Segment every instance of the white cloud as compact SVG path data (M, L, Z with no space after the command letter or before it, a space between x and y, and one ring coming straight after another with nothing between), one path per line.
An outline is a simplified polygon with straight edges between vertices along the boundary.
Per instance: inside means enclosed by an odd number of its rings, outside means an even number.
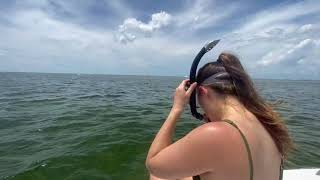
M45 12L38 10L33 10L29 11L23 11L16 13L14 17L12 17L12 21L15 25L24 30L23 32L32 34L38 37L45 38L52 40L61 41L75 41L81 45L86 45L89 43L95 43L99 42L99 39L105 39L106 34L86 30L80 26L70 23L59 21L48 16Z
M159 13L152 14L151 19L148 23L145 23L134 18L129 18L125 20L124 20L123 24L119 26L118 31L117 37L118 39L121 43L125 43L134 41L137 37L138 36L142 36L146 37L151 36L153 32L160 29L161 28L169 25L171 21L171 15L163 11Z
M265 66L274 64L284 61L296 60L297 58L301 58L306 55L310 55L309 52L307 51L315 45L311 39L306 39L296 44L298 45L294 45L286 50L282 49L276 51L272 51L262 57L260 61L257 63ZM304 52L308 52L309 53L306 53Z
M44 11L37 9L18 11L11 15L10 21L14 26L5 26L0 23L0 32L2 41L0 41L0 49L3 48L7 49L7 53L3 54L4 58L0 62L0 70L8 71L5 68L9 69L11 71L29 71L52 72L89 72L90 66L97 65L96 69L100 69L97 64L108 64L113 65L115 60L107 58L111 53L112 49L111 45L113 41L112 31L107 31L102 32L84 28L76 24L60 21L51 17ZM105 70L110 70L107 66Z
M294 20L295 18L302 17L306 15L309 15L320 11L320 7L318 3L319 2L311 1L303 1L301 2L292 4L284 6L278 6L274 8L270 9L267 9L263 11L258 13L251 18L248 23L244 24L239 31L244 32L249 32L253 30L260 31L266 28L270 27L270 25L275 24L288 24L287 22Z
M299 78L303 76L308 78L319 78L319 73L315 72L320 68L320 60L319 62L320 53L318 52L320 39L318 35L320 23L313 16L320 13L320 3L313 1L304 1L295 3L287 4L266 9L263 11L249 16L241 26L224 35L222 39L223 49L231 50L240 54L241 60L245 65L250 73L257 77L272 78L276 77L289 78Z
M192 2L185 10L174 15L174 19L175 23L178 28L183 28L184 32L186 30L196 30L205 28L210 27L218 26L219 24L218 23L229 17L242 7L241 4L237 3L230 3L225 7L219 7L214 1L206 0L199 0L195 1L192 1Z
M134 44L130 43L124 48L122 44L114 43L113 30L107 30L101 31L85 28L75 24L55 19L50 16L43 10L34 9L15 12L10 18L10 22L14 24L14 27L5 27L0 24L0 33L2 37L0 44L0 49L3 47L9 49L7 53L2 53L5 57L0 63L0 70L11 68L11 71L29 71L52 72L75 72L92 73L137 74L166 74L163 70L166 65L173 60L178 62L192 53L194 44L190 43L181 42L169 37L161 36L156 36L152 38L142 38ZM143 31L152 33L167 25L170 21L163 12L152 15L151 21L147 24L153 29L149 29L144 26L139 26ZM156 70L152 69L153 66L160 67ZM176 73L172 70L171 73Z
M198 30L211 27L210 28L221 25L220 23L225 19L230 17L238 10L242 7L240 3L232 3L228 4L227 8L223 8L219 7L213 1L205 0L196 0L189 4L183 11L170 14L164 11L159 13L152 14L152 18L149 22L145 23L135 18L128 18L124 20L123 24L119 25L118 30L116 35L116 39L124 44L135 41L138 37L152 37L157 29L158 30L161 31L162 27L170 26L171 34L175 34L181 37L185 38L185 35L189 35Z
M298 31L302 33L307 32L313 29L315 27L311 24L308 24L301 26Z

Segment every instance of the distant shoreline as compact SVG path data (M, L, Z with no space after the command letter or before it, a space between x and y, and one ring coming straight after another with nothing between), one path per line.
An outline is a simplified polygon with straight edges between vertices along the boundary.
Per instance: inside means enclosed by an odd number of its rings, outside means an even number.
M77 75L90 75L115 76L128 76L145 77L169 77L182 78L186 78L185 75L177 76L179 75L156 75L132 74L102 74L96 73L98 74L88 73L68 73L50 72L15 72L7 71L9 72L4 71L0 71L0 75L2 73L21 73L39 74L54 74ZM320 79L288 79L264 78L253 78L253 80L267 80L292 81L320 81Z

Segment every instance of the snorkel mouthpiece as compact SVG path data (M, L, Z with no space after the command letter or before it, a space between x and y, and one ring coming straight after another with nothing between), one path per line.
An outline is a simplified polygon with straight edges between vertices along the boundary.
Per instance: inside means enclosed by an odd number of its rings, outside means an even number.
M191 84L195 82L197 82L196 75L197 71L197 67L200 61L204 54L208 52L212 49L218 44L220 40L215 40L208 43L202 48L193 61L190 71L189 79ZM189 105L190 105L191 114L196 118L200 120L202 120L204 116L197 112L196 107L196 93L197 92L193 91L190 97Z

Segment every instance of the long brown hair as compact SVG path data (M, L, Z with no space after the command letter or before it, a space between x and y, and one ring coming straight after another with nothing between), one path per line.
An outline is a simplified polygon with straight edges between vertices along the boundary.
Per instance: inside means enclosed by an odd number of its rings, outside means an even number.
M263 125L273 139L279 151L283 156L285 158L287 158L288 153L292 150L294 146L285 124L278 112L276 112L271 104L266 102L258 93L255 88L253 82L249 76L244 69L239 60L235 55L228 53L221 53L217 61L211 62L206 64L201 68L199 70L197 76L197 81L199 85L206 79L216 73L226 71L229 75L228 79L220 79L223 80L228 80L232 83L226 84L217 83L210 85L210 87L222 94L226 94L233 95L239 99L239 100L250 112L254 114L257 118Z

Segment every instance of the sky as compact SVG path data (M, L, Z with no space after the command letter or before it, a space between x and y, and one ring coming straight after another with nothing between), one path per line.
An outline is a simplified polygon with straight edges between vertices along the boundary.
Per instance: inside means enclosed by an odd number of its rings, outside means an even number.
M191 64L195 56L206 42L217 39L221 39L220 43L211 51L205 55L199 66L211 61L215 61L221 52L231 52L238 56L248 72L253 78L276 79L320 79L320 1L315 0L307 1L295 1L265 0L257 1L249 0L245 1L217 0L165 0L159 1L131 0L11 0L0 0L0 71L7 72L39 72L62 73L111 74L140 75L184 76L189 74Z

